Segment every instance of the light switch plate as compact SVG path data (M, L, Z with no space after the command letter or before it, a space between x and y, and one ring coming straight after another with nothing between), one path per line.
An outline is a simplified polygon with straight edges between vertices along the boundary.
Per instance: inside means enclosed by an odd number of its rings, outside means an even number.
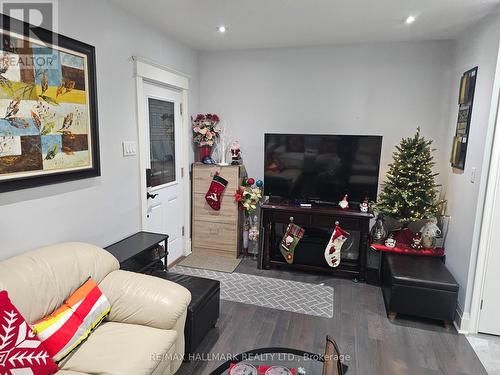
M135 156L137 153L137 143L134 141L123 141L123 155L124 157L129 156Z
M475 183L476 179L477 170L474 166L471 170L470 178L470 182L473 183Z

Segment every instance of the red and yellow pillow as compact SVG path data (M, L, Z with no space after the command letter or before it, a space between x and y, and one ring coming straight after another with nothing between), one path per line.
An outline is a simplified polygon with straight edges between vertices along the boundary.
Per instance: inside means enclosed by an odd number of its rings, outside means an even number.
M95 282L90 279L79 288L57 309L50 315L37 322L32 326L33 330L56 362L60 361L74 350L81 342L85 340L93 329L98 326L110 310L110 305L108 300L102 293Z
M41 375L48 375L53 374L59 370L44 346L36 336L20 313L10 300L6 291L0 291L0 374L10 374L17 373Z

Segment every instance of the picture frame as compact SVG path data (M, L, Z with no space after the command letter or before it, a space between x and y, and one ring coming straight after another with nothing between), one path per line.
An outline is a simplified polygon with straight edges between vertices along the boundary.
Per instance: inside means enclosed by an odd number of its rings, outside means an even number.
M464 72L461 78L458 99L459 109L455 134L452 140L452 150L450 160L452 168L460 170L465 170L465 165L470 128L473 107L476 81L477 81L478 67L475 67L465 72Z
M1 14L0 23L0 192L16 190L100 176L99 128L98 119L95 48L88 44L15 19Z

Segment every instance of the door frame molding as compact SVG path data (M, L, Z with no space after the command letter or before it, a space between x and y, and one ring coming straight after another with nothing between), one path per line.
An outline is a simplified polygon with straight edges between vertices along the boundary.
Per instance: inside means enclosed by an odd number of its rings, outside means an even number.
M485 152L483 163L485 171L485 185L484 202L478 201L483 207L483 213L481 218L480 227L479 243L475 265L475 268L469 267L474 270L473 275L468 276L473 279L471 303L470 316L468 324L462 324L461 331L465 333L474 334L478 334L481 311L481 302L483 298L485 278L487 270L488 260L492 247L493 234L495 233L494 208L497 202L496 195L500 188L500 59L496 67L489 118L489 125L486 140L491 140L491 153ZM473 256L471 256L471 263L473 260Z
M136 86L136 105L138 138L140 187L139 194L141 229L145 228L147 216L146 217L147 201L146 196L147 192L145 171L147 167L146 163L148 159L146 154L145 135L146 128L145 115L143 96L144 96L144 83L149 82L175 89L181 93L181 116L182 120L180 128L181 129L180 146L182 162L181 163L181 171L183 200L184 252L185 256L191 254L191 239L188 233L191 233L190 210L190 190L191 188L188 176L189 170L189 140L191 137L191 131L188 113L188 93L190 76L142 57L136 56L132 56L132 60L134 64L134 74Z

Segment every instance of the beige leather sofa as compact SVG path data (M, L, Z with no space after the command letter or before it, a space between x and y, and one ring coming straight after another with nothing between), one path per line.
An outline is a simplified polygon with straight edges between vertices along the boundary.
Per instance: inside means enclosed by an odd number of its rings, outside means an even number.
M28 322L32 323L49 314L64 302L67 297L90 277L99 284L100 288L111 304L111 312L105 321L67 358L60 363L59 375L96 374L136 375L145 374L167 375L175 373L181 365L184 352L184 329L187 307L191 299L190 291L177 284L150 276L119 270L119 263L111 254L99 247L82 243L64 243L34 250L0 262L0 290L7 290L11 299Z

